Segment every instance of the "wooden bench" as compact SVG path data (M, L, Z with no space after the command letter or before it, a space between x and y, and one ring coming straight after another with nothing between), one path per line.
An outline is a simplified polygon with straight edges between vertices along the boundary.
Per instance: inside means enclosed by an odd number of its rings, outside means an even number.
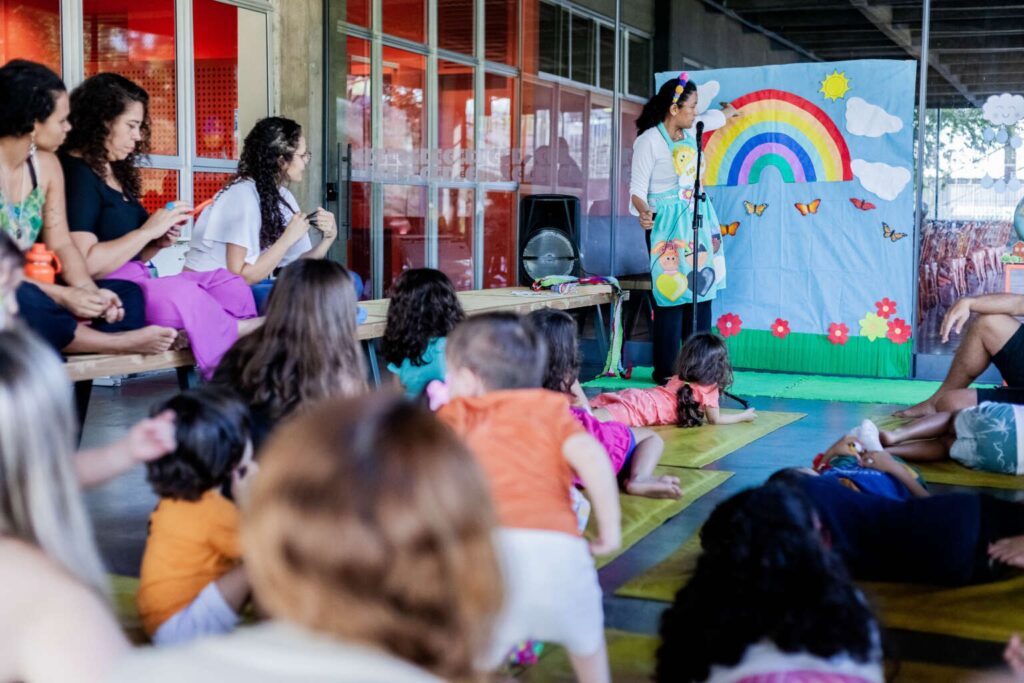
M196 384L195 358L189 349L146 355L71 355L66 358L65 367L74 385L80 423L84 424L94 379L111 376L134 374L153 371L176 369L181 389L186 389ZM604 321L600 306L612 302L612 288L607 285L586 285L569 294L559 294L548 291L532 292L529 288L521 287L460 292L458 296L468 316L498 311L508 311L524 314L537 309L549 307L567 310L595 306L599 342L602 349L607 349ZM380 384L380 371L374 341L384 335L389 299L379 299L359 302L367 311L367 318L358 328L358 338L365 343L374 383Z

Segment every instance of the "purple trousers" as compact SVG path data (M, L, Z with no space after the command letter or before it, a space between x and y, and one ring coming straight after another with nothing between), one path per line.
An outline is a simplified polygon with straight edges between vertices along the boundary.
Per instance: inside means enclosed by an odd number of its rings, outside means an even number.
M225 269L203 272L184 272L171 276L155 278L144 264L138 261L131 261L109 275L109 279L128 280L140 286L144 295L146 321L151 324L185 330L198 365L204 377L208 378L216 368L222 357L238 338L238 320L256 317L257 313L252 291L243 278Z

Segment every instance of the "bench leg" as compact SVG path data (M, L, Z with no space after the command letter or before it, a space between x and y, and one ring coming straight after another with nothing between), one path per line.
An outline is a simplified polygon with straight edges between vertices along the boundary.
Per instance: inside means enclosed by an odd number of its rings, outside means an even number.
M76 406L78 418L78 440L80 443L84 430L84 426L92 391L93 381L91 380L76 381L74 386Z
M603 362L607 357L609 349L609 342L608 331L605 324L602 306L599 304L595 306L595 335L598 345L599 352Z
M376 350L375 340L365 340L364 347L367 356L373 388L379 387L381 383L381 375Z
M183 366L175 368L178 380L179 388L183 391L196 387L199 383L195 366Z

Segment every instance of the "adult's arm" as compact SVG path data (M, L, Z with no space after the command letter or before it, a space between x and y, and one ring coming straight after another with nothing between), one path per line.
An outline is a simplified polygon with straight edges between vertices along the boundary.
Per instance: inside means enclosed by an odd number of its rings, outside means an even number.
M986 314L1002 314L1014 316L1024 316L1024 295L1012 294L989 294L975 297L964 297L957 301L947 312L942 322L940 333L943 343L947 343L951 331L960 334L971 313Z
M254 263L247 263L248 248L232 243L226 243L226 258L228 270L241 276L251 285L266 279L281 262L291 247L308 232L310 225L304 214L300 211L293 216L281 237L267 249L261 252Z
M654 151L645 139L641 137L634 144L631 166L630 187L631 200L630 207L630 213L638 217L650 210L646 202L655 163Z
M308 258L321 259L326 256L331 246L335 242L337 235L337 231L336 222L333 214L319 206L315 214L315 224L322 235L320 242L314 247L303 254L303 258Z
M39 151L36 156L38 166L42 180L45 185L45 199L42 235L46 246L61 259L63 280L70 286L91 289L98 289L89 273L84 259L70 237L67 220L65 192L63 172L59 162L53 153Z
M137 256L143 261L151 260L161 249L154 242L165 235L173 228L186 220L191 210L191 204L179 203L171 210L159 209L139 228L130 232L119 238L101 242L95 233L86 228L73 230L70 237L84 256L90 273L96 277L102 277L113 272Z

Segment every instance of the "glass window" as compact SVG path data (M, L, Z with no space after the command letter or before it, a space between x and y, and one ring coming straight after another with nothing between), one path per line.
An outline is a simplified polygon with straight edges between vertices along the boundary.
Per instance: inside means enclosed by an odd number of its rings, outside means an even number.
M424 103L426 58L421 55L385 46L383 50L383 99L384 161L378 171L390 178L401 179L420 176L423 171L422 155L427 149Z
M438 175L445 179L461 179L472 178L473 166L471 156L474 132L474 78L473 67L444 60L438 60L438 148L439 152Z
M2 0L0 4L0 65L14 58L26 59L44 64L60 74L62 70L61 47L60 0Z
M518 0L485 0L485 56L487 60L511 65L515 65L517 61L517 28L519 20L518 11L519 5Z
M586 193L581 208L583 228L582 235L584 258L583 266L589 273L612 273L610 258L611 228L612 101L610 97L591 95L587 130L588 138L586 147L588 153Z
M551 74L565 77L569 77L569 57L568 53L570 24L569 13L558 6L547 3L541 2L539 7L538 38L538 70Z
M599 64L599 87L608 90L614 90L614 60L615 32L613 28L601 24L599 30L600 41Z
M451 280L458 291L473 289L473 240L474 190L467 188L439 188L438 193L438 266Z
M134 81L147 90L150 98L150 115L152 123L151 153L165 155L177 155L177 143L174 0L151 0L143 4L132 0L83 0L85 71L86 77L107 71L117 72Z
M483 133L480 150L477 155L478 180L486 181L511 181L513 177L513 121L515 82L514 78L488 73L485 77Z
M364 296L372 296L373 286L371 275L372 266L371 235L371 184L364 182L354 182L350 184L352 212L351 221L351 237L347 241L347 267L361 276L364 282ZM339 215L339 226L344 219Z
M472 56L474 50L474 0L443 0L437 3L438 39L438 47Z
M193 175L193 203L196 206L208 200L212 200L217 193L235 176L231 173L215 172L206 172L196 171Z
M593 86L596 82L596 59L595 22L591 19L576 15L571 15L572 47L571 72L571 80Z
M628 88L628 94L646 98L650 96L653 81L651 59L650 40L630 33L628 39L628 67L629 71L627 76Z
M483 239L484 279L482 288L496 288L516 285L517 276L516 265L516 192L487 191L484 196L484 229Z
M345 4L346 5L345 20L350 23L356 25L366 27L370 27L371 11L371 5L370 0L347 0Z
M353 160L352 166L354 171L368 171L371 165L369 155L372 144L372 129L371 110L373 101L371 95L371 62L369 41L348 36L343 43L346 51L342 63L347 65L344 94L337 97L337 112L338 138L343 144L352 144Z
M382 0L383 24L383 33L421 43L426 42L426 4L425 0Z
M557 165L556 186L559 193L573 194L579 196L583 191L585 177L584 168L586 163L585 152L587 132L586 126L587 98L586 93L562 87L559 94L558 129L558 137L554 145L554 155Z
M264 13L239 8L212 0L194 0L193 13L195 68L196 153L199 158L238 159L242 140L258 120L268 115L267 19ZM243 60L239 58L239 35L244 36L247 45Z
M427 188L422 186L384 185L384 214L383 218L384 232L383 248L384 268L383 292L387 293L399 274L408 269L426 266L426 232Z
M553 101L554 93L553 87L546 84L524 81L522 88L521 139L522 159L520 163L522 182L530 186L528 190L532 193L548 191L554 183L554 156L552 152Z
M144 207L151 213L171 202L176 201L180 196L178 179L179 171L144 167L141 171L142 187L140 200Z

